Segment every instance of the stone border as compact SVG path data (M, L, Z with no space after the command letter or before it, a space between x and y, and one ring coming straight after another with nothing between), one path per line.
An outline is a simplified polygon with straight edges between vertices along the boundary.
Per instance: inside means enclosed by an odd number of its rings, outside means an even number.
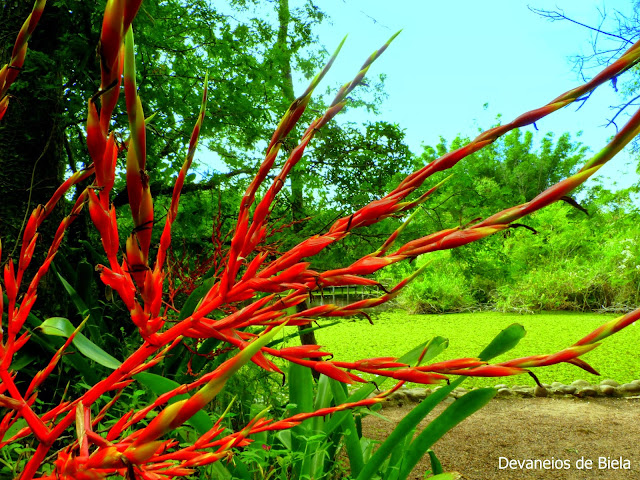
M621 385L613 379L604 379L597 385L593 385L584 380L577 380L568 385L557 382L536 387L521 385L509 386L505 384L494 385L498 392L495 398L522 398L545 397L575 397L579 398L592 397L629 397L640 398L640 380L635 380ZM443 386L437 386L433 388L401 388L388 397L388 402L401 406L406 403L418 403ZM462 387L457 387L449 396L450 400L457 399L469 391Z

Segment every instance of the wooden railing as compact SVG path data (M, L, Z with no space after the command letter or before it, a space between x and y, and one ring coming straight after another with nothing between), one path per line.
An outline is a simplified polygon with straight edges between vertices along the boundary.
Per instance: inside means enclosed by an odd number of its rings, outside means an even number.
M347 304L361 299L378 297L385 293L380 288L368 286L343 286L333 287L334 286L325 288L321 291L314 291L310 294L312 302L320 304L331 303L336 303L337 298L341 303L346 301Z

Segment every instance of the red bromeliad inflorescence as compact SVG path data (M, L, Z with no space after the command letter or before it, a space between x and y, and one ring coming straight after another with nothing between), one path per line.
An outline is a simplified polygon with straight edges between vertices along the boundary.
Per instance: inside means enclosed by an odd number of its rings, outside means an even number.
M285 325L307 325L319 318L353 316L394 298L421 270L378 297L340 306L327 304L291 314L289 309L307 300L310 292L334 285L382 285L367 276L389 265L433 251L455 248L507 229L513 221L561 199L595 173L640 131L640 112L635 114L613 140L577 173L546 190L531 201L503 211L467 227L443 230L392 248L411 217L374 252L347 266L323 272L313 271L305 259L342 240L354 230L406 212L427 199L438 185L408 201L432 174L446 169L515 128L527 125L567 105L636 64L640 58L640 43L634 45L620 58L587 83L564 94L544 106L521 115L512 122L484 132L467 145L436 160L405 178L392 192L331 225L326 232L307 239L270 261L263 250L272 203L314 135L344 107L349 93L360 84L373 61L384 52L393 38L366 60L354 80L344 85L324 114L310 124L259 202L256 195L273 169L282 143L302 116L314 90L335 59L340 47L306 90L287 110L267 147L265 159L243 197L235 229L215 282L190 315L177 322L167 324L167 309L162 309L172 225L177 216L181 189L195 153L207 98L207 81L186 158L177 178L154 262L149 256L154 215L146 164L144 111L136 87L132 24L142 0L109 0L106 7L99 48L102 86L88 102L87 143L93 165L71 176L58 190L48 204L35 208L26 226L17 264L10 258L5 265L2 287L7 303L0 298L0 311L4 314L0 334L0 406L8 410L0 421L0 440L21 417L27 426L0 442L0 448L30 436L38 446L19 477L24 480L35 478L56 442L53 473L37 478L60 479L99 479L115 474L148 479L166 479L193 474L193 468L229 458L234 448L248 445L250 434L292 428L308 418L332 414L342 410L379 403L406 381L429 384L445 381L448 375L479 376L506 376L528 372L530 368L566 362L590 369L579 357L640 317L640 309L612 321L560 352L489 364L476 358L465 358L413 367L388 356L345 363L329 360L331 354L317 345L277 348L266 346ZM36 299L39 280L45 275L71 222L86 205L102 240L108 264L98 266L101 280L119 294L141 336L141 345L108 376L89 388L83 395L43 412L35 406L36 392L67 349L82 324L24 390L17 387L11 359L30 339L23 325ZM362 373L386 376L398 381L394 388L368 399L273 421L260 414L238 432L226 434L219 418L210 430L186 447L161 437L183 424L210 402L235 372L250 360L268 371L283 373L269 357L302 365L344 383L363 382ZM185 337L199 339L216 338L239 352L210 372L161 396L150 406L123 416L104 433L92 430L132 380L132 376L155 365ZM68 189L93 175L94 179L62 221L45 258L26 289L22 286L38 237L38 228ZM44 7L44 0L38 0L19 34L10 64L0 71L0 118L8 106L6 92L24 61L28 40ZM121 247L115 209L110 200L119 153L126 149L126 180L134 230ZM109 125L123 84L131 134L125 145L119 145ZM91 406L106 393L114 396L95 419L91 417ZM60 449L59 438L75 424L76 436ZM168 404L175 396L195 391L191 397ZM144 420L149 411L162 408L150 422ZM248 333L247 327L261 327L262 334ZM212 312L228 312L220 318L212 318Z

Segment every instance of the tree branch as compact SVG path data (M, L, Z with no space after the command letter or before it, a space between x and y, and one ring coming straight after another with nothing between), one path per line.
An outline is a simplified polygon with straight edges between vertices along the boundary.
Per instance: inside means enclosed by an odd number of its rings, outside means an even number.
M226 179L232 178L238 175L245 174L250 175L256 173L252 169L237 169L229 172L214 174L208 181L200 183L191 183L182 186L182 194L200 191L208 191L216 188ZM150 190L153 197L159 196L167 196L173 194L173 186L168 185L150 184ZM123 189L117 193L113 199L112 204L117 208L128 204L129 200L127 190Z

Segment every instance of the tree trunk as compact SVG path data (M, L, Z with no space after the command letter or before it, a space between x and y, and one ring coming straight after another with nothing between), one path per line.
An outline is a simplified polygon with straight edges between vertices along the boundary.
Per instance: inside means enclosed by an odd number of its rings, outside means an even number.
M290 20L290 14L288 0L279 0L278 9L279 28L276 46L278 53L281 57L281 62L282 82L281 87L284 97L290 105L295 99L293 87L291 68L291 59L292 53L287 44L288 34L288 27ZM291 184L291 205L292 221L296 221L305 217L304 212L303 181L301 177L300 168L297 166L292 169L289 177ZM300 337L302 345L318 345L314 332L301 333L309 326L299 326ZM308 308L307 303L304 302L296 306L296 312L302 312ZM301 225L297 223L293 225L294 232L297 233L301 230Z
M0 125L0 236L3 248L3 262L8 256L18 256L24 219L39 204L45 204L63 180L64 164L64 129L61 120L63 111L62 92L62 73L52 54L59 48L60 23L56 16L56 8L48 4L32 36L23 69L9 91L11 96L8 109ZM0 65L8 63L16 37L23 23L31 11L32 2L24 0L4 0L0 6ZM33 264L42 259L62 216L54 212L39 229L40 236ZM44 300L39 294L40 303Z

